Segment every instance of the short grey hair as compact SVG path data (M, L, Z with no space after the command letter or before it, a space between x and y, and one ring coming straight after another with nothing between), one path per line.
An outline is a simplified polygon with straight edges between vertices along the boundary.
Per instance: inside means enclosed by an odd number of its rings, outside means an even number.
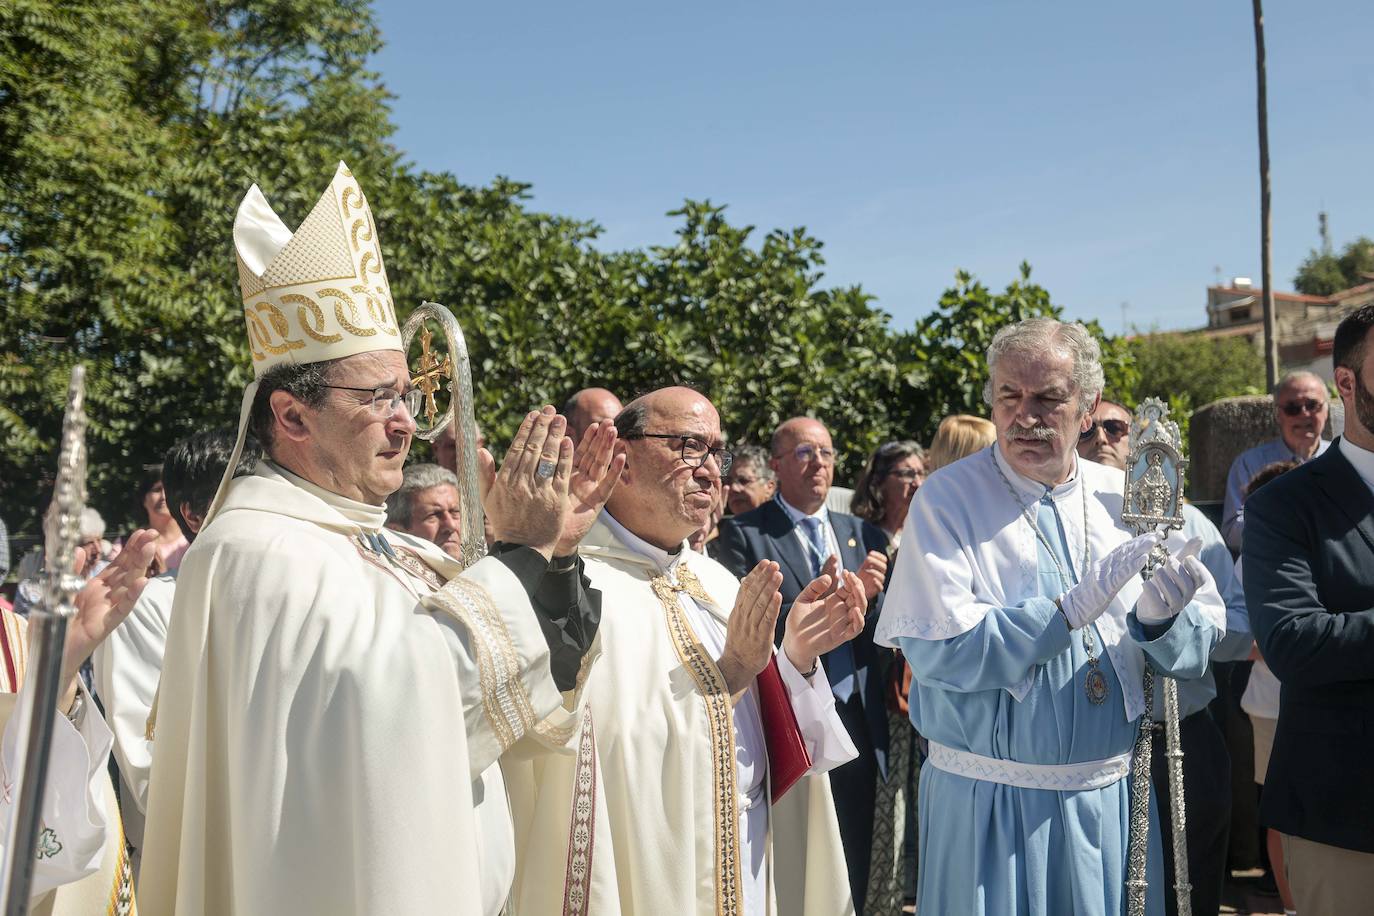
M438 486L449 485L458 490L459 482L454 473L436 464L422 463L404 468L402 486L386 499L387 523L399 525L403 528L409 528L412 522L412 495Z
M1271 393L1276 397L1281 392L1300 381L1315 381L1325 390L1326 382L1321 376L1314 372L1307 370L1293 370L1286 373L1277 381Z
M106 523L98 511L90 507L85 507L81 513L79 533L82 539L103 539L106 527Z
M1100 395L1105 383L1100 344L1083 324L1076 322L1063 322L1049 318L1031 318L1004 327L997 332L987 351L988 379L984 387L984 400L990 407L994 400L992 377L997 361L1009 354L1040 354L1048 350L1073 359L1072 381L1078 389L1081 408L1085 412L1091 409L1094 401Z
M776 475L770 466L768 451L758 445L748 444L739 447L733 450L732 472L744 466L748 466L756 469L761 480L774 480Z

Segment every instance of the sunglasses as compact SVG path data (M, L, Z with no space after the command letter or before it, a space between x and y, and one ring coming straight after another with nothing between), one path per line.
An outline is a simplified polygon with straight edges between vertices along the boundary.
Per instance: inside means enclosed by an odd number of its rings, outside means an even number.
M1321 402L1313 399L1299 399L1280 405L1280 410L1288 416L1295 417L1305 413L1317 414L1323 405Z
M1102 428L1110 439L1118 439L1126 435L1129 431L1129 425L1124 421L1116 419L1109 419L1100 421L1094 420L1090 426L1080 434L1080 440L1089 440L1095 436L1098 428Z

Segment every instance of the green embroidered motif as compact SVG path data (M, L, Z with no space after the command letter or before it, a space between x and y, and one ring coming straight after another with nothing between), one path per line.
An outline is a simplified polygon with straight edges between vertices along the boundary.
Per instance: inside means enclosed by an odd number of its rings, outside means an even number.
M40 859L55 857L63 848L54 831L49 828L44 828L38 840L36 857Z

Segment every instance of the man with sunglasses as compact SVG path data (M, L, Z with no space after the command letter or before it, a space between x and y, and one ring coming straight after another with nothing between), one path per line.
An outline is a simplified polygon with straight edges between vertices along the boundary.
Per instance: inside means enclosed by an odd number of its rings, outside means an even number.
M1231 811L1231 765L1223 734L1207 709L1217 692L1210 663L1200 677L1178 680L1180 740L1184 755L1186 828L1192 911L1197 914L1218 912L1226 873ZM1181 531L1170 535L1170 548L1174 552L1196 537L1201 543L1197 556L1212 577L1226 607L1226 634L1211 650L1210 661L1244 661L1253 645L1243 590L1230 553L1215 525L1197 507L1184 502L1180 508L1185 523ZM1103 399L1091 413L1091 424L1080 436L1077 448L1079 457L1108 466L1124 475L1129 457L1130 412L1122 405ZM1159 812L1169 811L1168 757L1159 751L1151 759L1151 776ZM1163 748L1163 686L1158 674L1155 678L1153 713L1158 748ZM1160 818L1166 874L1173 874L1172 823L1168 817ZM1170 916L1177 911L1174 895L1165 894L1165 911Z
M863 584L866 606L877 612L887 571L887 536L877 526L851 515L832 511L827 507L837 456L826 425L811 417L794 417L779 425L772 438L770 466L778 479L776 496L753 511L722 521L720 527L721 561L737 575L743 575L763 559L778 563L782 573L779 639L795 600L814 577L838 568L854 572ZM865 630L823 658L839 714L859 753L856 759L830 772L851 887L857 912L862 915L870 868L877 780L885 776L889 736L884 690L885 682L871 635L879 614L870 612Z
M1280 437L1262 443L1240 454L1233 463L1228 474L1224 501L1222 531L1228 545L1234 552L1241 549L1244 521L1244 487L1262 468L1274 462L1295 461L1302 463L1323 454L1331 442L1320 437L1328 417L1328 394L1326 386L1320 376L1308 371L1296 371L1284 375L1274 389L1275 418L1280 431Z

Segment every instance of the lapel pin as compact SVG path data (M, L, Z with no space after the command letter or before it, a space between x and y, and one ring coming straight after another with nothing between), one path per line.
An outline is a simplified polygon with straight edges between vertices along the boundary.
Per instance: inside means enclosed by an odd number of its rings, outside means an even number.
M855 538L851 537L848 541L848 547L854 547L858 545Z

